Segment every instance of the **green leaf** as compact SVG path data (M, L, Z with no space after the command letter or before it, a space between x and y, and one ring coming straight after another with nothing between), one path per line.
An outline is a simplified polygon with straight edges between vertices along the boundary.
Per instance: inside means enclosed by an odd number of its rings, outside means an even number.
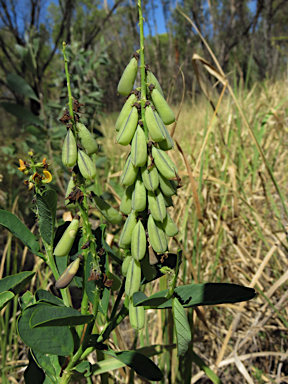
M15 74L8 74L6 78L7 82L8 85L11 90L19 93L29 98L37 101L40 102L40 101L36 95L32 88L27 82L25 79Z
M54 232L54 227L57 205L57 194L55 190L49 189L51 190L45 190L42 195L36 193L36 203L38 207L40 220L39 221L39 225L41 236L43 237L44 241L51 245L53 244Z
M166 289L156 293L149 297L147 297L144 293L140 291L133 294L133 305L136 306L146 306L157 307L164 303L168 301L168 300L165 296L167 295L168 291L168 289Z
M36 309L38 309L40 305L46 308L49 306L43 304L43 303L27 307L22 314L18 320L17 325L19 334L23 342L30 348L35 351L41 352L45 354L53 354L61 356L70 356L73 354L74 344L72 335L69 327L46 327L36 328L32 329L29 324L32 315Z
M58 382L58 378L60 377L61 369L58 356L49 354L45 354L35 351L31 351L31 353L36 363L42 368L45 373L53 383L57 384Z
M189 344L192 339L192 337L189 323L186 314L185 310L176 297L172 299L173 317L175 326L177 342L177 356L183 355L187 350L189 346Z
M0 310L2 310L15 296L13 292L7 291L5 291L0 293Z
M103 351L104 353L114 357L128 366L136 372L137 374L142 376L149 380L157 381L161 380L163 376L161 371L156 365L153 361L146 356L138 352L134 351L125 351L115 352L111 350L107 351Z
M200 369L204 371L204 372L211 381L215 384L223 384L221 380L205 363L193 350L192 353L192 360Z
M23 310L28 306L32 304L35 304L35 299L33 295L30 291L26 291L19 299L21 311L25 311Z
M29 363L24 373L24 377L25 381L26 384L32 384L30 383L37 384L43 384L43 383L45 379L45 375L43 371L37 364L34 360L30 353L30 351L28 356L29 360Z
M35 115L19 104L6 102L3 102L0 104L2 108L3 108L8 112L18 118L31 124L33 124L43 126L43 122Z
M215 305L225 303L232 303L246 301L254 298L256 294L254 289L235 284L221 283L207 283L205 284L196 284L180 286L175 289L174 295L185 308L196 306L211 305ZM151 296L145 300L137 302L137 305L146 306L149 308L157 308L159 309L172 308L172 299L169 300L157 306L149 304L154 297L159 293Z
M30 323L31 328L42 327L74 326L87 323L93 320L93 315L81 315L81 313L76 310L72 308L65 307L45 306L41 306L33 312L30 319Z
M0 292L9 291L13 292L15 296L16 295L26 286L33 277L35 274L35 272L25 271L26 272L21 272L15 275L9 276L6 277L0 280Z
M60 306L64 306L63 300L55 296L51 293L48 291L42 289L38 289L35 293L35 295L36 301L41 302L46 302Z
M92 372L91 371L91 364L87 361L83 361L75 367L72 369L74 370L83 374L84 374L84 377L88 377L91 376Z
M39 244L36 238L24 224L15 215L10 212L4 210L0 210L0 224L6 228L23 242L25 246L27 246L31 252L43 258L45 256L39 252Z

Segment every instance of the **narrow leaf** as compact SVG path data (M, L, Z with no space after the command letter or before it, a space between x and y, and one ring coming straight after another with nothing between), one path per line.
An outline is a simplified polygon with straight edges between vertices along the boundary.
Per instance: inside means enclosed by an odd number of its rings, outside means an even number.
M25 271L26 272L21 272L15 275L9 276L6 277L0 280L0 292L9 291L13 292L15 296L16 295L26 286L33 277L35 274L35 272Z
M177 344L177 355L179 356L184 354L187 350L189 346L189 344L192 339L192 337L189 323L186 314L185 310L178 300L177 298L173 298L172 301L173 315L176 332Z
M53 244L55 218L57 206L57 195L56 191L51 189L44 191L42 195L36 193L36 203L38 207L40 220L39 221L39 225L41 236L43 237L44 241L51 245Z
M10 212L4 210L0 210L0 224L7 228L10 232L20 239L24 244L26 246L31 250L31 252L41 257L42 256L39 252L39 244L36 238L30 231L19 219L19 218Z
M19 104L6 102L3 102L0 104L2 108L3 108L8 112L18 118L22 120L31 124L33 124L43 126L43 122L36 116L25 108Z
M6 79L8 85L11 90L19 93L29 98L37 101L40 102L40 101L33 90L31 86L29 85L25 79L18 75L14 74L8 74Z
M165 296L167 295L168 291L168 289L155 293L149 297L148 297L142 292L140 291L136 293L133 294L133 305L136 306L146 306L157 307L167 302L168 300Z

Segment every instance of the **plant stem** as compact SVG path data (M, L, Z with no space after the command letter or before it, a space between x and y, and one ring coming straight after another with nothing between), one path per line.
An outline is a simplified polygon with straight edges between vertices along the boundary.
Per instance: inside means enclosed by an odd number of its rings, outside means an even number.
M63 53L65 70L67 83L68 96L69 100L69 111L71 118L72 116L72 121L74 133L75 136L75 126L74 117L73 104L73 100L71 88L70 76L68 68L68 60L66 56L65 47L66 49L66 44L67 43L63 42Z
M145 113L146 93L146 75L145 68L144 47L144 42L143 17L142 13L141 0L138 0L139 17L140 37L140 56L141 64L140 68L141 72L141 115L143 123L145 136L147 142L149 141L148 130L145 117Z

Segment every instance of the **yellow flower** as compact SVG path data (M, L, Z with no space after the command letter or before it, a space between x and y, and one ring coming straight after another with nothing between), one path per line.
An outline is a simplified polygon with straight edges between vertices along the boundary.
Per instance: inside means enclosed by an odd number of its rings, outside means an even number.
M48 183L52 181L52 176L50 172L46 170L43 170L43 171L45 178L46 179L42 180L42 183Z
M24 172L26 170L26 166L24 161L20 159L19 160L20 167L17 168L22 172Z

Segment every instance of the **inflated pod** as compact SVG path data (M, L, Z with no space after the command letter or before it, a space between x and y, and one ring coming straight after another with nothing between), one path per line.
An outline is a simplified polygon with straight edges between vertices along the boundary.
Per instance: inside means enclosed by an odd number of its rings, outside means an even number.
M148 192L148 207L154 219L154 220L158 221L163 222L166 216L166 206L165 201L163 195L159 189L159 187L155 192L149 191Z
M164 94L159 82L158 81L158 80L153 73L149 70L148 69L146 78L147 84L153 84L155 87L160 93L164 98Z
M162 175L168 179L172 179L176 177L176 173L178 173L178 171L174 163L173 162L169 157L166 152L153 146L152 151L152 155L154 159L154 161L158 170Z
M97 173L95 164L93 162L89 156L83 151L79 149L78 150L78 166L81 173L84 178L87 179L93 180L95 178L96 174Z
M136 225L136 216L135 212L132 211L129 215L125 222L122 232L119 239L119 247L121 248L125 248L131 244L132 233L134 228Z
M165 140L166 136L165 137L165 132L161 123L160 124L160 119L158 114L157 113L153 108L151 105L147 105L145 109L145 117L148 130L151 137L153 141L157 142Z
M151 265L149 262L149 258L147 254L146 254L144 258L141 261L141 269L145 278L148 282L153 280L155 279L157 275L157 271L154 265Z
M117 90L119 94L126 96L128 96L132 90L137 75L138 67L139 54L135 53L134 54L128 65L126 67L118 84Z
M172 111L164 98L161 94L155 87L153 89L150 85L149 87L151 94L153 103L160 117L164 123L164 124L168 125L174 122L175 121L175 117L173 112Z
M132 163L131 159L131 155L129 155L125 163L122 174L121 175L120 182L122 185L129 186L133 184L137 176L139 168L134 166Z
M164 124L165 138L163 141L159 141L158 144L161 149L165 151L167 151L174 148L174 142L170 134L165 125Z
M172 237L178 234L179 232L178 228L170 216L168 212L163 222L162 226L167 236Z
M138 122L138 111L137 107L134 106L129 114L127 118L123 123L117 135L116 140L118 143L124 146L129 145L134 135Z
M136 101L137 103L137 95L134 94L136 93L132 93L126 101L124 105L121 110L116 122L115 127L116 131L119 131L121 127L124 122L128 117L133 107L133 105Z
M69 254L73 244L79 228L79 217L80 216L76 215L67 228L63 234L61 238L57 244L54 250L54 255L58 257L63 257Z
M133 305L132 299L130 299L129 304L129 319L131 327L136 330L140 330L144 327L145 323L145 310L143 306L135 307Z
M123 219L122 215L108 203L103 199L97 195L93 195L92 199L96 207L103 216L112 224L119 224Z
M148 225L147 225L149 240L152 247L155 252L159 253L163 253L167 251L168 247L166 236L164 231L160 222L154 221L153 217L151 214L148 219Z
M127 272L128 272L129 265L133 257L130 255L128 255L128 257L127 255L123 261L121 268L122 275L125 277L127 276Z
M120 287L122 283L120 279L115 275L108 270L106 272L107 277L109 280L113 280L113 283L111 287L110 288L112 292L117 291Z
M162 193L166 196L172 196L176 194L177 194L177 185L175 181L167 179L160 173L159 176L160 186Z
M65 196L65 205L69 208L76 208L77 205L74 203L70 203L69 205L69 199L66 199L70 194L75 186L74 179L73 181L73 176L71 176L71 177L68 184Z
M142 126L138 125L131 144L131 160L134 166L137 167L141 167L146 163L147 159L147 145L144 130L140 127Z
M146 189L149 191L154 191L158 188L159 184L159 175L157 169L155 165L151 167L151 160L149 156L148 159L146 166L141 167L141 173L142 179Z
M76 164L77 160L77 147L76 140L73 133L70 129L68 129L64 142L62 150L62 162L65 166L69 167L73 167Z
M81 262L83 258L82 256L78 256L65 270L56 282L55 285L55 287L59 289L63 289L67 287L71 282L75 276L79 268Z
M143 225L140 219L134 228L132 233L131 246L131 253L133 258L139 261L143 259L145 255L147 242L145 230Z
M147 197L146 196L146 189L143 182L140 174L138 174L134 186L134 190L132 194L132 203L131 201L132 209L133 211L138 212L145 210Z
M124 194L121 200L120 206L119 208L122 213L126 215L129 215L132 209L132 194L134 190L134 184L131 184L133 185L127 187L124 192Z
M136 260L133 258L129 265L126 277L125 288L125 292L128 297L132 297L134 293L139 291L141 282L141 267L140 262Z
M78 131L78 137L80 141L81 145L89 156L97 152L98 148L98 146L93 136L83 123L76 122L76 127Z

